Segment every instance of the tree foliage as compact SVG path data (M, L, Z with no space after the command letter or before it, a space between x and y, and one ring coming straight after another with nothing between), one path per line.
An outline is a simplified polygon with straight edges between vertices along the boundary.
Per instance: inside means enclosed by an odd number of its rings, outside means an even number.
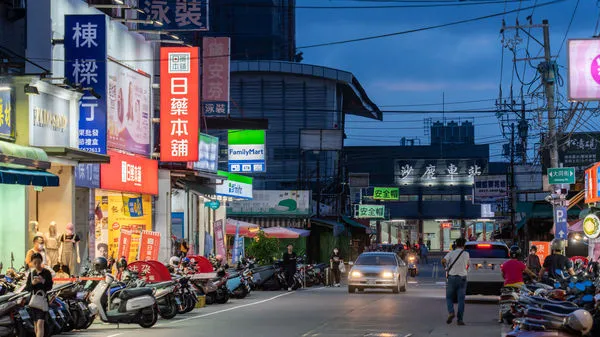
M279 252L279 243L277 238L271 238L267 237L263 231L259 231L253 241L249 246L247 250L248 255L252 256L256 259L258 263L264 265L268 265L273 263L274 259L278 258Z

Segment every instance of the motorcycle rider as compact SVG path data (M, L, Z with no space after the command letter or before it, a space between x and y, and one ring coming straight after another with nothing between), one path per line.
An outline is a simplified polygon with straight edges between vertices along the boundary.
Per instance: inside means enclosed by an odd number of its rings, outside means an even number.
M285 269L286 275L286 279L288 287L288 291L292 291L292 286L294 283L294 276L296 272L297 268L297 256L295 252L293 252L293 245L289 244L287 247L287 251L283 254L283 265Z
M521 250L518 246L514 245L510 249L510 260L502 264L501 267L502 275L504 279L504 287L511 287L520 288L524 284L523 277L523 273L530 275L534 280L536 277L535 273L530 270L524 263L520 261Z
M117 271L116 278L118 281L122 281L128 276L126 272L126 271L128 265L127 261L125 257L121 257L116 263L116 267Z
M172 256L170 259L167 267L171 273L177 273L179 272L180 264L180 258L176 256Z
M186 257L185 257L181 259L181 268L184 274L187 274L191 272L191 262L190 258Z
M556 279L561 277L557 274L557 271L567 271L571 276L575 275L572 261L562 254L563 245L560 240L554 239L551 243L551 248L552 254L546 257L544 261L543 266L539 273L539 279L543 279L545 273L547 273L547 277L552 279Z

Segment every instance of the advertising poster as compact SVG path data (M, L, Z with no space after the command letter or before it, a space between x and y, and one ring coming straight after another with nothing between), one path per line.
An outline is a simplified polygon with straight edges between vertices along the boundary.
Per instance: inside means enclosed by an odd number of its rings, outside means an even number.
M197 162L191 162L187 164L188 169L216 173L218 168L218 152L219 138L201 133L199 133L199 157Z
M128 207L129 199L136 199L140 197L139 195L130 195L119 193L104 192L107 194L108 210L108 217L107 221L108 227L108 256L117 258L119 243L120 231L131 231L131 241L130 250L127 258L128 262L135 261L137 258L140 241L141 231L152 229L152 213L151 196L147 195L142 195L142 209L144 212L135 216L131 216Z
M15 136L14 131L15 112L16 110L14 89L8 86L0 85L0 139L14 139Z
M138 154L148 155L150 151L150 115L151 83L149 75L131 69L113 61L109 61L107 65L108 81L107 111L108 119L108 134L107 141L109 147L124 150Z
M139 261L146 261L150 260L154 261L158 260L160 244L161 237L159 232L155 232L143 230L141 233L139 255Z
M544 261L547 256L550 255L550 242L536 241L531 241L530 244L530 248L535 245L537 249L537 253L536 254L539 258L542 265Z
M118 252L116 256L117 260L122 257L128 257L131 250L132 232L124 230L120 231L120 232L118 248ZM128 261L130 261L129 258Z
M94 232L95 242L95 257L100 257L109 258L108 251L108 195L98 195L99 191L96 189L95 204L95 228Z
M216 253L216 254L221 256L226 257L225 237L224 232L224 224L223 220L218 220L214 222L215 243Z

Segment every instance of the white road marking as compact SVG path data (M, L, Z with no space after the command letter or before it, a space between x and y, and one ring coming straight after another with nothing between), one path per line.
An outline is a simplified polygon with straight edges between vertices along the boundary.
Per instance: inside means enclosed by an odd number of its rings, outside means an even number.
M408 334L403 337L409 337L414 336L412 334Z
M108 337L116 337L121 335L125 333L118 333L116 334L115 334L107 336Z
M295 293L295 291L285 293L263 300L255 302L237 306L217 311L191 317L172 321L164 323L164 325L168 325L186 321L196 319L207 317L239 309L260 304L268 302L276 299L282 297Z

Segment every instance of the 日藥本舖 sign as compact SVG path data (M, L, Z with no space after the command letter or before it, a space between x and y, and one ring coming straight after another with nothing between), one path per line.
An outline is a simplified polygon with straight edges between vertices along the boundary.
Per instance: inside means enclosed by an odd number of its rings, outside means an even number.
M113 151L109 151L110 159L110 163L106 164L101 164L100 181L100 188L108 190L137 193L150 194L154 195L158 194L158 161L138 156L125 154Z
M107 33L106 24L107 16L103 14L97 15L65 15L65 30L64 37L65 67L64 71L66 79L75 85L85 88L91 88L99 97L92 95L91 90L85 90L80 102L79 127L79 148L85 151L103 154L107 154L107 118L106 114L107 86Z
M199 107L199 58L198 47L161 47L160 52L161 83L160 118L160 140L161 146L160 157L161 161L170 162L194 162L198 160Z
M385 206L381 205L373 205L359 204L361 205L356 205L357 207L356 206L355 218L385 218Z
M253 197L252 181L253 181L251 177L249 177L222 171L218 171L219 176L223 177L223 181L222 184L216 186L216 193L217 195L243 199L252 199Z
M228 130L228 166L230 172L240 172L244 173L259 172L266 172L265 161L266 156L265 145L265 130Z
M202 87L202 105L204 116L209 117L227 117L229 113L230 75L230 37L203 37L203 64Z
M548 174L549 184L553 185L560 184L573 184L576 182L575 175L575 168L568 167L564 168L548 168Z
M15 130L14 126L15 122L15 113L16 109L14 88L7 84L0 83L0 139L6 139L13 140L15 137Z
M373 199L378 200L398 200L399 198L399 188L395 187L374 187L373 195Z

